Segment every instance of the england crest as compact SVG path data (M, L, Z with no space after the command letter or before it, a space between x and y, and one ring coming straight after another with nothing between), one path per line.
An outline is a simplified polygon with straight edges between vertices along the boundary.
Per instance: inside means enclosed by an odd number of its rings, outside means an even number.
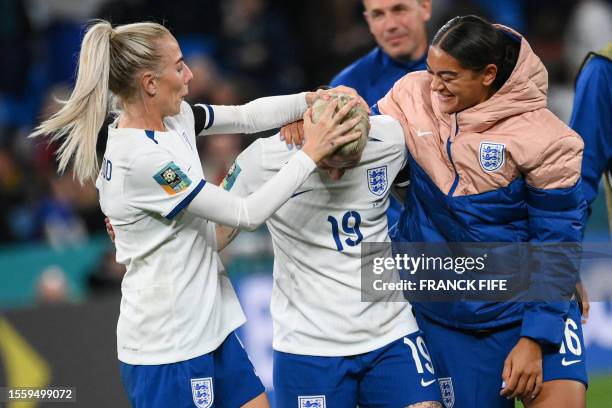
M382 196L386 190L388 185L387 166L383 166L367 170L368 185L369 190L374 194L378 196Z
M206 378L191 379L191 385L193 397L193 401L198 408L207 408L211 407L214 401L213 384L211 376Z
M326 408L326 400L325 395L318 395L316 396L298 396L298 408Z
M492 172L497 170L504 164L505 160L505 144L488 142L481 142L479 152L479 158L481 166L484 170L488 172Z
M453 408L455 400L454 391L452 383L452 377L448 377L446 378L439 378L438 380L442 398L443 403L446 408Z

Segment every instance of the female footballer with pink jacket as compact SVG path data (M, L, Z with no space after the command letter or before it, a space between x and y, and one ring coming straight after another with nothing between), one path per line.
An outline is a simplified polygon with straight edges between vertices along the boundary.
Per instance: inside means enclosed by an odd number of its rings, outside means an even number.
M580 179L583 144L581 138L547 109L547 71L524 38L509 28L491 24L474 15L453 18L438 31L429 50L427 61L428 72L413 72L399 80L374 110L394 117L402 123L409 153L411 184L405 200L405 207L392 238L397 241L426 242L580 242L586 210ZM576 301L551 299L547 302L462 302L412 303L420 326L424 332L438 374L444 402L447 407L514 407L513 397L521 398L527 407L584 407L587 379L579 309Z

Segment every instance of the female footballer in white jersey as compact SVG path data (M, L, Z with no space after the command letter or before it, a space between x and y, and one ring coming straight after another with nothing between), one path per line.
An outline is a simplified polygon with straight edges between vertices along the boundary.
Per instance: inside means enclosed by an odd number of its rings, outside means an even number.
M249 197L237 197L205 181L195 143L195 135L213 132L254 132L276 127L299 118L315 95L311 93L261 99L240 107L192 106L182 101L193 75L184 62L177 42L166 28L154 23L136 23L113 28L108 22L98 21L89 28L83 40L75 88L61 110L39 126L32 135L53 135L51 140L60 140L59 167L62 172L72 162L77 177L82 181L97 177L101 208L115 228L118 261L127 265L127 272L122 283L122 298L117 333L118 352L123 382L134 407L268 407L264 390L234 332L245 320L234 291L218 259L214 222L240 228L254 229L278 209L307 178L319 162L339 145L356 139L360 133L352 130L358 119L338 125L354 102L333 117L334 101L299 153L295 154L277 174ZM108 113L110 95L116 98L120 114L108 128L108 140L101 168L96 157L97 135Z

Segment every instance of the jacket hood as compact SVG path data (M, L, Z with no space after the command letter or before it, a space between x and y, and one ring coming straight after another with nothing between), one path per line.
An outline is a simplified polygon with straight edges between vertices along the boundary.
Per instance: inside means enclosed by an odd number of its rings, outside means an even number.
M526 39L518 33L510 28L502 25L496 25L497 28L503 30L520 39L521 43L520 50L516 65L510 76L503 86L490 99L458 113L457 118L460 129L476 132L484 132L500 121L518 115L547 107L548 72L540 59L533 51Z

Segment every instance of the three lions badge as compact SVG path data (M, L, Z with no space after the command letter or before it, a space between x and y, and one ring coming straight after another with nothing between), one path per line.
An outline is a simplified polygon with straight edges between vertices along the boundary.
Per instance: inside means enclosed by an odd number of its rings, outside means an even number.
M439 378L438 380L442 398L443 403L446 408L453 408L455 400L454 391L452 382L452 378L448 377L446 378Z
M499 169L504 164L505 160L505 144L488 142L484 141L480 143L479 155L479 159L481 167L487 172L493 172Z
M388 184L387 170L387 166L379 166L381 167L372 168L367 170L368 185L369 191L378 196L382 196L385 192L387 188Z
M195 404L198 408L207 408L211 407L214 401L213 386L212 377L207 377L205 378L191 379L191 386L192 390L193 400Z
M326 400L325 395L320 395L316 396L298 396L298 408L326 408Z

